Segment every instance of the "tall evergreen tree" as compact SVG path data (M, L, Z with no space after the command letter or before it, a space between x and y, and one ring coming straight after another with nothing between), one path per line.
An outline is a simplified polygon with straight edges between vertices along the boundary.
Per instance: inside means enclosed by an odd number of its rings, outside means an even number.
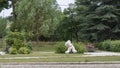
M108 39L120 39L120 35L119 37L120 31L120 22L119 24L120 20L120 1L118 0L76 0L77 9L79 9L79 6L84 6L88 8L87 11L84 12L84 14L87 19L87 21L83 23L87 23L86 24L83 29L84 29L83 34L86 36L84 37L91 41L102 41Z

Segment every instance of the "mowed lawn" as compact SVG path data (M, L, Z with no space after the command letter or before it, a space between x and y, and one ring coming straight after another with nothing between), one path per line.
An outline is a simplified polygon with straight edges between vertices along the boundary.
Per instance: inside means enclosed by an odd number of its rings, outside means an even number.
M34 52L32 53L27 55L19 54L15 55L11 55L7 54L7 55L0 56L0 62L86 62L101 61L120 61L120 56L112 56L98 57L86 57L81 54L57 54L53 52ZM24 58L27 57L29 58Z
M0 62L6 62L4 63L9 62L91 62L98 61L102 61L106 62L105 61L109 62L114 61L120 61L120 56L109 56L101 57L103 56L95 57L91 57L85 56L82 54L59 54L55 53L55 47L57 43L58 45L58 42L41 42L37 44L34 42L32 42L33 52L30 54L24 54L26 55L20 54L14 55L8 54L4 55L0 55Z

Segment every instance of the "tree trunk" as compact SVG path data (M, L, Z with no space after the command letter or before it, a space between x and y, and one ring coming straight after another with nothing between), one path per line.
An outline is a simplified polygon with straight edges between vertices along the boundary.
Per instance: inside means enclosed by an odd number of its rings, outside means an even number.
M17 3L13 0L12 0L13 12L14 23L17 23L17 16L15 10L15 3Z
M38 19L39 21L39 16L37 12L37 11L36 9L35 21L35 29L36 41L38 45L39 39L39 24Z
M79 42L78 33L76 30L75 35L76 35L76 39L77 43Z

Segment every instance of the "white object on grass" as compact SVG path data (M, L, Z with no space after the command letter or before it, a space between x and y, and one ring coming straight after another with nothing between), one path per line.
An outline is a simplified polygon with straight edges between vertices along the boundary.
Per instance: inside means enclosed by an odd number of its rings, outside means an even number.
M65 44L66 47L68 48L66 52L65 50L65 53L70 53L71 52L76 53L77 51L69 39Z
M0 51L0 55L5 55L5 52Z

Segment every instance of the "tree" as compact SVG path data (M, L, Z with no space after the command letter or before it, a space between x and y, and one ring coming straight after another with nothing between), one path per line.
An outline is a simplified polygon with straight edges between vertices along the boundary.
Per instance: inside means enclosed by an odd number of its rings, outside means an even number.
M120 19L120 4L119 6L120 1L118 0L113 0L115 1L111 0L76 0L77 9L79 9L80 6L84 6L88 8L87 11L84 12L84 15L87 19L87 21L83 23L87 25L84 25L84 28L81 28L85 31L81 32L85 35L85 38L91 41L98 42L98 41L102 41L108 39L120 39L120 36L118 35L120 32L120 23L119 25Z
M12 2L11 5L12 9L13 7L13 13L12 11L13 17L14 21L13 19L14 23L17 23L17 19L16 8L16 3L20 0L7 0Z
M85 21L85 18L83 12L87 9L83 6L79 7L79 9L77 9L75 4L70 4L68 8L64 10L64 19L62 20L62 24L61 22L59 27L58 28L59 33L60 31L60 35L62 35L62 39L63 37L65 41L66 40L70 39L72 42L72 40L76 40L78 42L80 39L80 30L82 26L84 21Z
M55 30L58 23L59 23L59 18L61 17L57 16L61 13L58 6L56 2L56 0L22 0L16 3L16 10L18 22L16 28L12 28L15 29L17 29L19 31L24 31L29 35L34 35L35 39L38 40L40 35L41 37L42 35L46 37L48 37L53 34ZM21 27L18 27L19 26Z
M16 8L16 2L20 0L0 0L0 11L2 11L5 7L6 9L13 8L13 13L12 11L13 17L14 21L13 19L14 23L17 23L17 17L15 9L16 10L15 6ZM11 1L11 5L10 3Z
M0 18L0 38L4 37L6 35L6 31L7 21L6 19Z
M8 9L9 8L9 4L7 0L0 0L0 13L4 8Z

